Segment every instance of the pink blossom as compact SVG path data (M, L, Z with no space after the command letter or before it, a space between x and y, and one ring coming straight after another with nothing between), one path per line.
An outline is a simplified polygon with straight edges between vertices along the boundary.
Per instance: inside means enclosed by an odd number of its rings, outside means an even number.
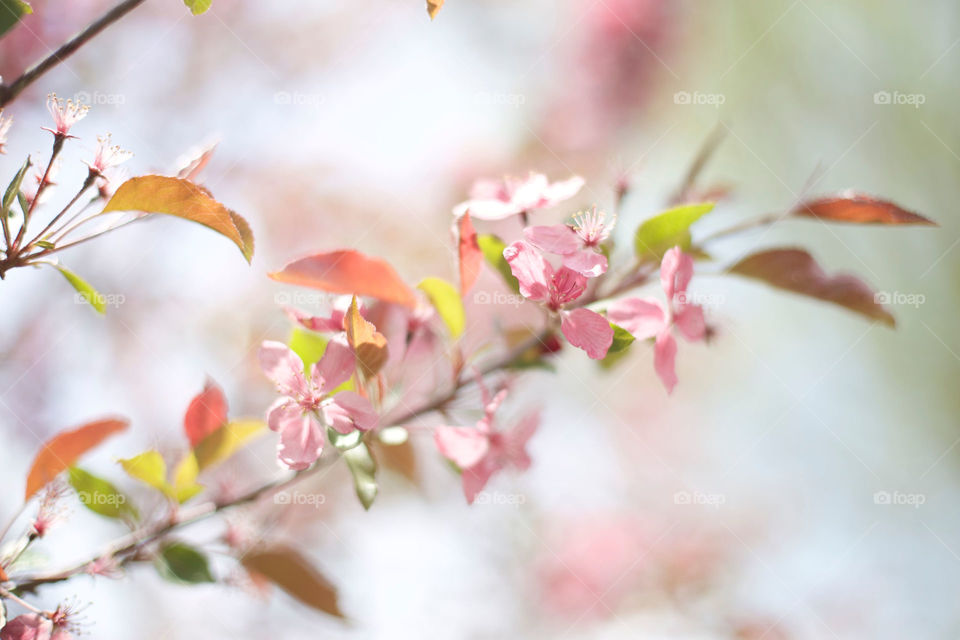
M89 110L89 106L81 104L69 99L65 101L59 98L54 93L48 94L47 104L47 108L54 120L55 129L43 128L59 137L69 137L68 133L71 127L84 117L85 117Z
M584 184L584 180L577 175L566 180L550 183L545 175L531 172L526 178L516 178L508 177L501 180L484 179L476 181L471 190L470 199L454 207L454 215L461 216L469 210L470 214L474 219L491 220L499 220L533 210L551 207L576 195Z
M561 320L561 331L571 344L586 351L590 358L603 359L613 341L613 330L607 320L596 312L583 308L565 310L564 306L580 297L586 288L587 277L564 265L557 270L530 244L524 241L518 241L507 247L503 254L519 283L521 295L529 299L544 304L549 310L559 313Z
M104 136L98 136L98 142L93 162L88 164L90 171L99 175L103 175L108 170L126 161L133 156L131 152L123 150L118 146L115 145L111 146L111 134Z
M608 237L616 221L616 216L607 225L606 214L595 207L591 212L577 214L574 218L574 225L570 226L564 224L526 227L523 231L527 241L542 251L563 256L563 265L587 277L597 277L607 271L607 258L596 250Z
M9 621L0 632L0 640L51 640L54 624L47 618L35 613L27 613L19 616ZM61 635L60 638L69 638Z
M285 307L284 311L291 320L312 331L323 332L339 332L344 330L344 318L352 302L353 296L338 296L334 302L329 316L314 316L300 310L290 307ZM362 302L358 299L358 309L361 315L366 319L366 309Z
M677 344L671 330L675 326L687 341L697 341L705 338L706 330L702 306L687 302L687 288L693 274L693 260L676 246L665 253L661 264L660 279L666 298L666 305L653 298L626 298L613 302L606 311L609 320L630 332L638 339L656 338L654 356L655 369L669 394L676 385L675 360Z
M462 469L462 486L468 504L472 504L494 473L507 468L515 468L522 471L530 467L531 461L525 447L539 425L539 413L535 412L527 415L509 431L496 431L493 426L495 413L506 396L506 390L501 390L492 398L481 382L484 406L484 415L474 427L441 426L435 430L434 439L440 453Z
M268 410L267 417L269 427L280 434L278 449L279 460L289 468L297 470L306 469L318 459L324 444L324 427L329 426L340 433L346 434L356 429L367 430L375 426L378 416L369 401L355 392L345 391L333 394L335 389L350 378L356 367L355 357L342 334L329 342L321 359L312 366L309 379L304 374L303 360L284 344L266 340L259 350L260 367L282 395Z

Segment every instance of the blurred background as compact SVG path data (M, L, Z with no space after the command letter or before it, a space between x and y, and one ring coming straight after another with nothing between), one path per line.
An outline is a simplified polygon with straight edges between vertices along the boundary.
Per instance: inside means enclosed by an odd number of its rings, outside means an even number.
M348 624L307 610L278 592L268 600L239 584L176 588L141 566L119 581L85 578L40 592L45 607L77 594L92 638L495 638L960 638L960 424L957 419L959 221L955 215L960 151L956 80L960 66L960 4L791 0L715 3L656 0L450 0L431 24L420 0L246 2L215 0L209 13L194 19L177 0L151 0L38 82L6 110L15 117L0 172L11 177L27 154L47 154L45 95L79 96L93 106L64 155L53 203L67 200L82 179L98 133L134 152L130 173L171 172L191 147L220 141L201 179L217 198L251 221L258 245L252 268L208 229L174 220L153 220L63 254L62 261L115 299L105 318L92 313L54 271L16 269L0 285L0 478L10 490L0 501L0 521L16 511L26 469L41 441L61 429L113 412L131 417L134 427L84 464L123 485L114 461L153 445L168 453L182 447L182 412L209 375L225 389L234 416L260 416L275 396L254 362L261 339L286 339L291 329L278 301L321 311L322 297L279 287L264 275L307 253L350 247L389 259L410 283L432 274L454 277L449 213L475 178L540 171L556 180L580 173L588 184L574 200L533 220L555 224L586 205L611 209L618 178L631 184L616 228L623 260L638 222L662 209L711 131L724 136L701 181L730 188L729 196L696 229L701 235L762 213L784 211L803 194L825 194L851 187L886 197L939 221L940 228L859 228L793 221L726 240L713 254L724 265L761 246L804 245L828 271L854 272L895 301L896 331L828 306L727 277L695 275L692 288L716 301L707 312L717 331L711 345L680 343L677 391L668 398L653 372L651 347L639 344L609 373L570 349L557 363L558 372L525 374L506 413L542 406L544 421L531 445L532 469L494 478L485 504L465 506L459 483L435 452L429 435L415 435L417 482L385 472L376 504L364 513L340 468L318 481L325 504L287 509L268 534L306 551L339 588ZM0 73L9 80L105 10L109 3L35 1L35 13L0 42ZM85 557L122 530L75 505L37 552L55 566ZM216 480L241 487L278 474L272 434L257 442ZM473 307L479 329L511 310ZM232 515L234 525L258 527L265 513ZM200 543L218 534L212 524L188 534Z

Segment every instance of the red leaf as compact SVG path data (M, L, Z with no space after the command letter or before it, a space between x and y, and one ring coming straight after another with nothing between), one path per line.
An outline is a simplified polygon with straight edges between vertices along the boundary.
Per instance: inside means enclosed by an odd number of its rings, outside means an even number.
M871 288L854 276L842 274L830 276L824 272L809 253L801 249L786 248L763 251L744 258L729 270L733 273L765 281L772 286L833 303L882 322L890 326L895 326L895 319L877 300Z
M457 222L458 236L459 272L460 278L461 296L465 295L474 285L480 274L484 259L483 254L479 246L476 232L473 226L468 211Z
M27 476L25 499L29 499L34 494L55 479L57 475L72 465L84 453L98 445L109 436L127 428L128 422L123 419L106 419L86 424L74 430L61 432L46 442L37 455Z
M875 198L869 195L846 192L839 196L819 198L801 203L792 211L793 215L812 217L827 221L863 224L903 225L937 225L934 221L913 212L906 210L892 202Z
M203 391L193 398L188 407L184 417L184 430L189 440L191 447L194 447L207 436L216 431L227 422L227 402L222 390L211 380L207 380Z
M270 273L269 277L277 281L314 288L334 293L367 296L387 302L397 303L412 308L416 307L416 298L413 292L402 280L394 269L385 261L367 256L354 250L343 250L312 255L292 262L285 266L282 271Z

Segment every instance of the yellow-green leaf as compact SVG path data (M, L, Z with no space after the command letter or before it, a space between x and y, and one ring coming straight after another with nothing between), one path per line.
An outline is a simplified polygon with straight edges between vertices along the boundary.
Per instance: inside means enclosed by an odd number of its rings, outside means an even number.
M643 260L660 260L667 251L675 246L679 246L683 251L690 248L691 241L690 226L714 208L714 203L699 203L680 206L666 211L643 222L637 230L635 237L635 254Z
M23 16L32 13L32 9L30 5L22 0L0 0L0 35L4 34L16 25Z
M212 0L184 0L184 4L188 7L193 15L199 15L205 13L212 6Z
M203 486L197 483L196 480L199 473L199 467L197 458L193 452L188 452L175 469L171 494L177 502L182 504L199 493L203 490Z
M446 325L452 338L457 338L463 333L466 323L464 307L457 289L450 283L438 277L429 277L424 279L418 284L418 288L424 291Z
M165 493L168 493L169 485L166 479L167 468L164 460L160 453L154 450L150 450L128 459L122 459L118 462L129 476Z
M214 199L207 190L185 179L156 175L149 175L129 179L119 187L105 207L103 212L126 211L139 211L172 215L199 223L227 237L238 246L248 262L252 259L254 249L253 238L249 226L244 219Z
M194 449L195 458L200 471L220 463L232 456L237 450L250 440L264 433L266 428L263 422L255 420L230 422L202 440Z
M519 284L510 267L503 255L506 245L499 237L489 234L485 234L477 236L477 242L482 252L487 263L493 268L500 273L504 280L508 285L515 292L519 293Z
M81 504L88 509L100 515L112 518L121 518L128 515L134 519L138 518L137 511L125 494L119 491L113 484L86 471L77 467L70 467L69 472L69 482L76 492Z
M352 475L357 496L365 509L369 509L377 495L378 489L376 478L376 464L367 447L363 442L343 452L342 456L345 460Z
M71 271L60 265L52 265L58 270L77 292L77 298L90 304L96 311L102 315L106 313L106 301L105 297L95 290L89 283L79 276Z

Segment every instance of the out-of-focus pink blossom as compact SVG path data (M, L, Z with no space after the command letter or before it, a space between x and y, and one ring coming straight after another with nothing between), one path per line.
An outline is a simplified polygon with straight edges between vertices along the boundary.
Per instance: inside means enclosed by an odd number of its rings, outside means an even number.
M489 220L499 220L538 209L551 207L576 195L585 183L582 177L574 176L566 180L550 183L545 175L531 172L526 178L517 178L507 177L502 180L483 179L476 181L471 190L470 199L454 207L454 215L461 216L468 211L474 219Z
M98 136L98 142L93 161L88 164L90 171L99 175L103 175L107 170L125 162L132 156L131 152L123 150L118 146L111 144L111 133L104 136Z
M616 221L615 215L607 225L606 214L594 207L592 211L574 215L574 226L569 226L564 224L526 227L523 231L527 241L543 251L562 256L564 266L574 270L587 277L597 277L607 271L607 258L596 249L607 239Z
M7 138L12 124L12 117L4 117L2 111L0 111L0 154L6 154L5 146L7 142Z
M653 298L626 298L613 302L608 306L607 315L610 321L622 327L639 339L656 338L654 360L655 370L669 393L673 390L677 382L675 363L677 344L671 330L675 326L687 341L697 341L705 338L706 332L703 310L700 305L689 303L687 296L687 288L693 274L693 259L676 247L666 252L661 262L660 279L666 298L666 305Z
M607 320L596 312L582 308L565 311L564 306L580 297L586 288L587 277L564 265L557 270L528 242L518 241L504 249L503 254L519 283L521 295L529 299L541 303L549 309L560 314L562 333L572 345L582 349L593 359L603 359L613 341L613 330Z
M508 431L497 431L494 427L494 417L507 392L502 390L492 397L480 381L480 386L483 394L484 414L474 427L441 426L437 428L434 434L436 444L441 454L462 468L462 486L467 502L471 505L495 472L508 468L526 470L531 462L525 447L539 425L539 413L535 412L527 415Z
M282 395L268 410L267 418L270 429L279 433L278 455L280 462L292 469L299 470L306 469L319 458L325 441L324 427L328 425L340 433L349 433L356 429L367 430L375 426L378 416L368 400L353 391L342 391L334 395L333 391L353 374L356 368L355 356L342 335L329 342L321 359L312 366L309 379L304 374L304 366L301 358L281 342L265 341L259 350L260 367Z
M0 640L50 640L52 637L54 624L47 618L35 613L27 613L19 616L9 621L0 632ZM59 637L64 640L70 636L61 636Z

